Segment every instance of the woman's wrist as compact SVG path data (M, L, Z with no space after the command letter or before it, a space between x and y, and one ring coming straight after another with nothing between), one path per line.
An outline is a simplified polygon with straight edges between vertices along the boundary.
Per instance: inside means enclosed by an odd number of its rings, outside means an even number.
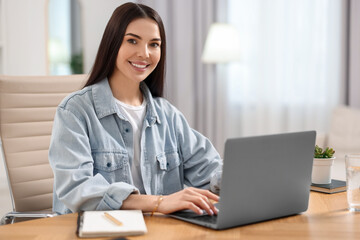
M152 213L159 212L164 213L163 205L162 203L165 198L165 196L159 195L144 195L132 194L128 196L128 198L124 200L121 208L119 209L125 210L129 210L138 209L143 211L144 212L148 212L154 214Z
M160 205L163 200L164 196L160 195L160 197L159 195L155 204L155 206L151 213L151 215L152 217L154 213L157 212L158 212L159 208Z

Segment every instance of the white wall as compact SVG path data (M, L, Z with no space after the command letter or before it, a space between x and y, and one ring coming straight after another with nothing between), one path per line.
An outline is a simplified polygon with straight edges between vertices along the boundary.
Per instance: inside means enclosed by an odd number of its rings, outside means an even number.
M5 67L3 70L3 74L16 75L43 75L47 74L47 70L46 41L47 37L46 18L46 14L47 0L3 0L4 16L4 22L1 26L5 28L4 39L4 46L5 54L4 59Z
M107 23L113 12L115 8L128 1L122 0L103 1L95 0L79 0L80 4L81 11L82 33L82 38L84 62L84 72L88 73L91 69L96 56L97 50L103 33Z

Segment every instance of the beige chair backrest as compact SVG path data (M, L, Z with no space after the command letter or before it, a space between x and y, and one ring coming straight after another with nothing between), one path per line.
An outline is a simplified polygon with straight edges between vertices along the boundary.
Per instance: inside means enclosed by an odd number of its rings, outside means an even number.
M48 151L51 135L53 120L57 106L65 96L72 92L82 88L86 81L88 75L50 76L8 76L0 75L0 131L3 151L13 205L14 211L22 212L27 211L38 211L52 208L53 178L53 174L48 161Z

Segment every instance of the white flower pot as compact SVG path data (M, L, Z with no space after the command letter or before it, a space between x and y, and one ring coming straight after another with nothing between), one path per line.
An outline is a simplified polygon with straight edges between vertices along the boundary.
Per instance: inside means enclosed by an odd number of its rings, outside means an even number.
M312 177L312 183L317 184L327 184L331 183L331 173L332 167L335 157L331 158L314 158L313 164Z

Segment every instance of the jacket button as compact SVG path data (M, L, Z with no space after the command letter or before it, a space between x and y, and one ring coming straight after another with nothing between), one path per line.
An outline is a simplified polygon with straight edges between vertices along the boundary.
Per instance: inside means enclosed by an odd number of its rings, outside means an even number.
M109 161L107 164L107 167L111 167L111 163Z
M126 127L125 132L127 132L128 134L129 130L128 127L127 129Z

